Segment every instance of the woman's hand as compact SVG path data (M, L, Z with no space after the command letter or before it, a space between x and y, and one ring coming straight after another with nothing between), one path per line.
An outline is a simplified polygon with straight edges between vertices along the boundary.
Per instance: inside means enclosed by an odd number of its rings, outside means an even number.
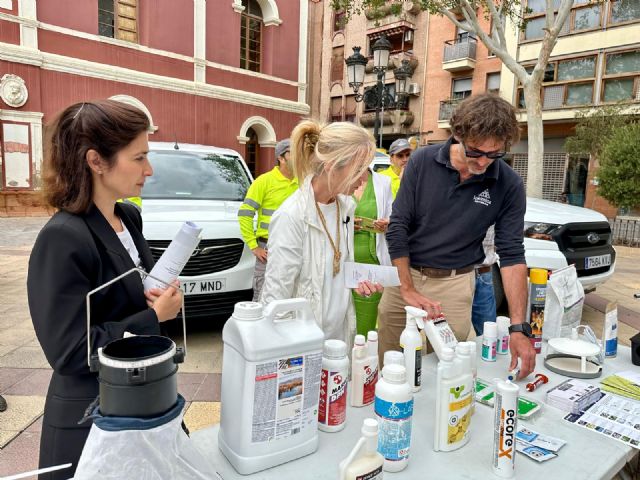
M147 305L155 311L158 318L159 322L163 322L174 319L177 315L182 305L182 296L183 294L179 287L180 285L178 281L176 281L171 284L177 288L168 288L164 290L155 288L145 292L145 296L147 301Z
M378 283L372 283L368 281L362 281L364 282L359 282L358 286L355 290L360 296L369 297L374 293L381 293L383 290L383 286Z
M389 219L384 218L386 219L378 219L373 222L373 224L376 230L380 233L385 233L388 227L389 223Z
M354 220L354 231L358 231L362 230L362 218L360 217L355 217Z

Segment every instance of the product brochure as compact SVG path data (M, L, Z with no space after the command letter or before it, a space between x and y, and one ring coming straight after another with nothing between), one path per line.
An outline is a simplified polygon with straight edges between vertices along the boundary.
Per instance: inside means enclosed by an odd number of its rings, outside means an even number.
M577 414L568 414L563 418L567 421L615 439L637 449L640 449L640 402L609 394L603 394L599 400L584 411Z
M622 396L628 397L635 400L640 400L640 372L624 371L607 377L602 380L602 390Z
M345 262L344 274L345 276L345 286L348 288L357 288L359 283L364 281L368 281L372 283L379 283L384 287L399 286L400 282L396 266L383 266L372 264L367 264L351 262Z

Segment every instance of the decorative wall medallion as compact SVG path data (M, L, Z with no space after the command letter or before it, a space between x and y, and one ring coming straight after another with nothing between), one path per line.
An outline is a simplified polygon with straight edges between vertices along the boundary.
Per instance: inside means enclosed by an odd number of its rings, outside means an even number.
M17 108L23 106L27 101L28 97L28 93L26 85L23 79L17 75L9 74L5 74L0 81L0 98L9 106Z

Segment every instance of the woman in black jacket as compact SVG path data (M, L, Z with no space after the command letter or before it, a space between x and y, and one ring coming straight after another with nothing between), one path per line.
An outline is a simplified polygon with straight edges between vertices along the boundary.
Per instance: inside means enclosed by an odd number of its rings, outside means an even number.
M105 100L75 104L64 110L49 129L49 134L45 141L44 192L48 203L59 210L39 233L30 258L27 283L29 307L36 334L53 372L46 400L40 446L40 468L71 462L73 468L39 477L49 480L73 477L91 422L78 425L87 407L98 394L97 376L89 371L87 363L87 337L85 297L88 292L137 265L151 271L153 259L142 233L142 218L136 207L116 202L121 198L139 196L146 178L153 173L147 157L149 120L143 112L120 102ZM135 334L159 334L159 323L176 317L181 305L181 293L175 289L144 292L140 276L132 274L91 297L91 317L90 340L92 352L113 340L121 338L126 331Z

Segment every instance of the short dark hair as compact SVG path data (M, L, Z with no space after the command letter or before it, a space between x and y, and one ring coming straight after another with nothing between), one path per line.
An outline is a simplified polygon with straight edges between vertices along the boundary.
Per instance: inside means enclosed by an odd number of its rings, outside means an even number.
M486 93L472 96L462 101L455 109L450 120L451 132L460 141L475 140L485 140L491 138L505 141L507 148L519 141L520 132L515 110L513 106L498 95L493 93Z
M136 107L114 100L98 100L89 102L76 103L63 110L46 129L43 174L43 193L48 204L55 208L78 214L87 212L93 200L93 184L91 171L86 161L86 153L93 148L106 163L106 168L112 168L115 162L117 153L128 145L138 136L149 129L150 124L147 115Z

